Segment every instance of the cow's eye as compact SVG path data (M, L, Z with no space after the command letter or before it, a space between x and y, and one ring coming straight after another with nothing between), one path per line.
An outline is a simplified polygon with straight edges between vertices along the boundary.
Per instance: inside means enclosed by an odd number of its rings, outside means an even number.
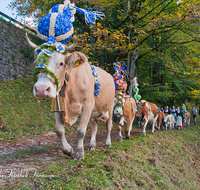
M60 66L63 66L63 62L62 63L61 61Z

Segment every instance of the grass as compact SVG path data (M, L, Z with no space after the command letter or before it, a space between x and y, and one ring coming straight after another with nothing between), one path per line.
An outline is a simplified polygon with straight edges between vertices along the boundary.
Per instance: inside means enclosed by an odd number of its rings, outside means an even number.
M199 188L200 184L200 172L199 168L200 164L200 135L200 126L199 125L186 128L182 131L173 130L173 131L160 132L153 135L148 135L145 137L135 137L120 143L116 142L113 143L110 149L97 148L95 151L86 151L86 158L82 161L76 161L67 156L55 161L46 163L42 163L43 167L37 171L38 175L45 176L53 175L55 177L34 177L33 175L28 178L23 178L18 184L10 184L4 188L15 189L98 189L193 189L195 190Z
M129 140L121 142L112 142L112 146L109 150L99 147L93 151L85 151L85 159L81 162L67 156L56 154L50 151L58 145L41 145L42 149L35 147L25 149L12 153L3 156L0 163L4 165L11 162L16 164L25 157L29 158L35 157L39 166L36 173L40 176L34 176L32 172L28 177L12 180L0 188L3 189L97 189L190 189L197 190L200 186L200 125L188 127L181 131L175 130L170 130L156 133L153 135L148 134L144 137L133 137ZM1 89L0 94L0 138L1 142L11 142L24 137L29 136L37 135L54 130L54 116L50 109L51 100L43 100L32 97L32 89L33 85L32 78L26 78L13 81L1 81L0 86ZM48 161L42 159L45 153L58 159ZM66 128L68 132L76 130L74 128L70 129ZM106 130L101 125L100 130Z
M46 131L50 131L54 129L54 114L50 111L51 105L51 100L44 100L33 97L32 93L33 83L32 78L25 78L23 79L18 79L14 81L0 81L0 87L1 91L0 92L0 138L1 142L13 141L17 138L20 138L26 136L38 135Z

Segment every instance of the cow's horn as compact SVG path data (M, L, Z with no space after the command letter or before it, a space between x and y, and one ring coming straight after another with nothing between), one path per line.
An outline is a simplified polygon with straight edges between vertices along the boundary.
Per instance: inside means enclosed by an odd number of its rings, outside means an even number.
M74 36L74 41L72 45L65 47L65 49L66 51L73 50L77 44L77 38L78 37Z
M28 36L26 32L26 39L28 43L31 47L35 49L37 46L37 45L30 41L30 38L29 40Z

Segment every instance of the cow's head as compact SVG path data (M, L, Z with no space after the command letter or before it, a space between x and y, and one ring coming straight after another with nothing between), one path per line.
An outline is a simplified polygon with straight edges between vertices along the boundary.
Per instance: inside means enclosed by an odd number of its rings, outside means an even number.
M66 54L70 50L74 49L77 43L77 39L75 36L75 40L73 44L69 46L65 46L59 42L52 42L44 43L40 46L35 45L34 43L30 41L26 33L26 38L29 45L33 48L34 48L36 53L37 53L37 57L35 61L36 67L35 67L33 75L36 81L34 85L33 91L33 95L38 97L45 98L55 98L58 93L61 89L62 85L63 85L66 72L69 74L75 63L75 61L70 61L73 60L68 58L71 57L71 53ZM75 56L76 60L80 60L82 58L79 58Z
M146 103L146 101L142 101L144 100L140 101L139 105L139 109L136 113L136 115L135 113L136 117L138 117L142 115L143 112L144 114Z
M113 112L114 114L122 116L123 115L123 111L125 100L122 96L121 97L120 101L119 102L119 97L115 97L114 102L114 108Z
M168 116L165 116L164 119L165 124L166 123L168 118Z

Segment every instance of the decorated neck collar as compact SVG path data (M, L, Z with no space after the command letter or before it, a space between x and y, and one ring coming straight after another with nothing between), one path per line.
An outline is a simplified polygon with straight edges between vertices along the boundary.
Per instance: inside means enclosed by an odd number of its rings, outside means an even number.
M59 83L57 78L52 71L51 71L47 68L50 58L52 55L52 53L56 51L57 52L64 54L64 55L68 53L67 52L64 45L59 43L55 43L55 38L50 36L47 42L42 44L41 46L37 46L35 50L37 54L41 54L40 55L38 59L35 63L36 64L35 68L33 72L33 77L36 82L37 78L37 74L41 73L39 72L44 73L49 75L56 81L54 82L56 85L58 90Z

